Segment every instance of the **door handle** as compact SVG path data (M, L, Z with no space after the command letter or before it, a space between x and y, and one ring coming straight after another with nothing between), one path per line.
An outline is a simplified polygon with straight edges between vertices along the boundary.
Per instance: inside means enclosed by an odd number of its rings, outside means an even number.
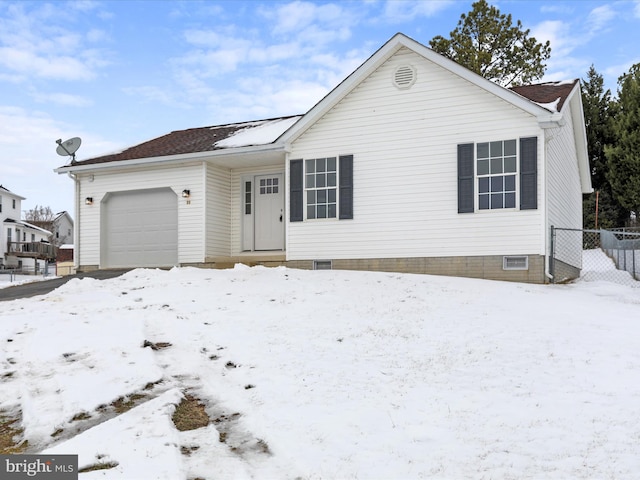
M279 221L282 222L283 220L283 216L284 215L280 214Z

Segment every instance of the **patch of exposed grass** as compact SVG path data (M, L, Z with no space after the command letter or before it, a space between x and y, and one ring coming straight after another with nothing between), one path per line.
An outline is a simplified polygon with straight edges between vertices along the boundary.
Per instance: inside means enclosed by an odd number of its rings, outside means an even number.
M259 452L266 454L271 455L271 452L269 446L267 442L261 439L257 439L257 441L255 447Z
M91 418L91 415L89 413L85 412L80 412L72 417L71 421L77 421L89 419Z
M173 345L169 342L156 342L156 343L148 341L149 340L144 340L143 344L143 348L148 347L150 347L152 350L157 351L171 346Z
M198 445L192 445L190 446L181 446L180 449L181 453L186 456L190 456L192 453L200 448Z
M118 466L120 464L117 462L112 462L114 461L110 462L101 462L82 468L78 470L78 473L84 473L92 471L103 470L114 468Z
M28 441L23 439L22 436L24 430L19 427L20 416L10 416L0 412L0 454L18 454L24 452L28 446Z
M210 424L210 419L205 410L205 406L195 397L187 393L180 403L176 408L172 418L174 424L179 431L187 431L205 427Z
M162 383L163 380L161 379L154 382L151 382L147 383L143 389L146 390L152 390L157 385L161 383Z
M130 410L136 406L141 403L140 400L146 398L148 395L137 393L121 397L120 397L111 403L114 408L116 413L121 414L126 412Z

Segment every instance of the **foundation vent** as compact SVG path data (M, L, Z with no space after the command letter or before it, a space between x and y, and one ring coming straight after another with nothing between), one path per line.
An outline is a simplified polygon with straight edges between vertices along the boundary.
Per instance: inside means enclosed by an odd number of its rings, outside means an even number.
M332 270L332 261L330 260L314 260L313 265L313 269L316 270Z
M528 256L503 256L503 270L528 270Z

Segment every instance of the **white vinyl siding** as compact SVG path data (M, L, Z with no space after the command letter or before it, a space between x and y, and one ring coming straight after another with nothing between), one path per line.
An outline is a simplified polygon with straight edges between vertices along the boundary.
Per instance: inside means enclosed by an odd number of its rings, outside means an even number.
M206 210L206 257L224 256L228 256L231 251L231 173L229 169L210 164L206 164L206 189L207 193Z
M314 158L333 152L353 154L353 221L295 222L288 224L287 259L423 257L492 255L544 254L543 210L489 210L462 215L457 213L457 145L544 135L534 117L406 49L401 49L293 143L289 158ZM416 83L410 88L401 91L393 86L392 77L398 66L411 64L416 70ZM537 155L542 156L545 149L539 147ZM538 176L538 196L542 190Z
M79 208L77 224L81 226L79 233L78 265L100 265L101 246L100 241L101 213L101 203L107 192L117 192L170 187L178 197L178 263L204 262L204 201L205 195L203 182L204 166L201 162L173 167L164 167L106 172L79 175L80 184L79 195ZM188 189L192 192L188 203L181 195L182 189ZM93 197L93 205L85 205L85 197Z
M552 129L546 132L546 140L548 155L547 167L548 189L548 217L547 232L551 225L561 228L582 228L582 194L575 146L572 133L573 127L572 115L564 114L567 123L561 127ZM565 243L557 246L556 258L560 260L575 266L581 265L582 244ZM581 242L581 236L577 235L574 238Z

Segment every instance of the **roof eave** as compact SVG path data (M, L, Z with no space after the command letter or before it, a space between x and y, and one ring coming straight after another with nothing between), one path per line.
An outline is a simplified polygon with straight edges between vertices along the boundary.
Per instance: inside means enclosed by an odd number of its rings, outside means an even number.
M580 82L576 82L576 84L567 98L565 104L571 104L571 112L574 128L574 136L576 143L576 152L578 159L578 163L581 185L583 194L589 194L593 192L588 152L588 143L584 121L584 114L583 110L581 89Z
M555 128L563 126L566 124L566 119L562 113L554 112L552 113L547 111L545 114L535 116L541 129Z
M54 172L61 174L113 169L135 166L155 164L173 164L208 159L206 158L254 154L259 154L265 152L286 151L284 144L279 143L277 144L271 144L252 146L231 148L183 154L141 158L135 159L87 164L71 165L55 168Z

